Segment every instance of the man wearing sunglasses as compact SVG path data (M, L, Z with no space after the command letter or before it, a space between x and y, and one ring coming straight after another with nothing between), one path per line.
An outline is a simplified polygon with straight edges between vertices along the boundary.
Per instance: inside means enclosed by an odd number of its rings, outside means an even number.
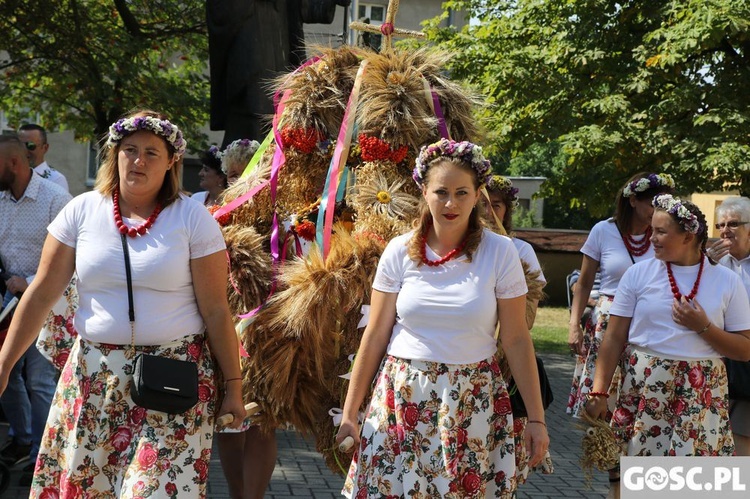
M59 186L34 174L27 158L28 146L14 134L1 134L0 139L0 258L5 266L3 276L7 289L1 299L4 306L8 304L14 296L20 296L34 278L40 261L43 244L47 236L47 227L72 196ZM56 384L57 373L55 368L32 344L11 371L8 386L0 399L0 403L13 431L13 437L0 450L0 460L9 465L25 464L21 480L30 480Z
M38 124L25 124L18 128L18 136L24 145L26 149L29 162L35 173L61 186L65 191L69 192L68 182L63 174L49 166L45 159L45 155L49 149L46 130Z

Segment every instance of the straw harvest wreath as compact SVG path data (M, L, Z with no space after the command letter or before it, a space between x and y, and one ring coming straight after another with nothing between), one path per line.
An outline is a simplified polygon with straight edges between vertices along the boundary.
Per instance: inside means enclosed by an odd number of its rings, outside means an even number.
M479 134L472 111L479 102L474 93L446 78L443 68L450 55L427 50L401 51L390 46L391 36L403 34L393 24L398 2L391 1L385 20L392 25L381 52L349 46L316 49L319 54L275 82L276 111L271 132L261 144L239 181L225 192L222 205L213 215L221 222L229 253L230 279L227 290L242 346L243 388L246 402L255 401L261 409L254 419L265 432L291 424L301 433L314 435L317 447L331 469L344 475L350 456L341 454L334 442L353 358L368 319L371 285L386 241L409 230L416 215L420 191L410 176L419 147L444 137L475 142Z

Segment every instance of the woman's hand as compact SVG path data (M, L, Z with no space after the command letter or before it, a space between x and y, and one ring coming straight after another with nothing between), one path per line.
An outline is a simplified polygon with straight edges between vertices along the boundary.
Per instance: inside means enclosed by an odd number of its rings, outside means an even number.
M672 309L672 317L675 323L697 332L701 330L709 321L704 310L696 300L689 300L683 295L680 300L674 299Z
M233 418L232 422L227 425L228 428L236 429L240 428L246 416L246 412L243 401L241 390L241 383L232 383L227 385L227 390L217 417L217 419L226 414L232 414Z
M706 247L706 253L712 260L717 261L729 254L732 244L732 239L719 239L719 240Z
M600 419L604 420L608 409L607 398L602 396L591 396L588 397L584 407L588 415L593 419Z
M583 342L584 334L579 320L577 323L569 323L568 343L571 353L583 356L585 354Z
M358 447L360 442L359 431L359 424L355 421L343 418L335 439L337 447L348 437L352 438L355 444L345 451L348 453Z
M529 420L526 425L524 433L524 439L526 448L529 455L529 466L532 468L540 464L543 460L548 450L550 441L546 426L540 422Z

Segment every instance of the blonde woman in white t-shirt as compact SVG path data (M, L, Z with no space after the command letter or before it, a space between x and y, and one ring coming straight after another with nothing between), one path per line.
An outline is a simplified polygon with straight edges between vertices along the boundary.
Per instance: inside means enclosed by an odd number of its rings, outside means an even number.
M663 194L654 199L655 210L652 221L655 258L638 263L627 270L621 280L610 311L610 321L597 360L593 390L588 395L586 410L592 417L603 418L607 411L608 389L625 345L629 344L622 388L610 423L627 456L730 456L735 450L729 423L726 372L721 356L739 360L750 360L750 313L747 294L738 276L723 266L716 265L704 255L707 233L705 217L694 204Z
M162 114L142 109L121 119L110 126L105 157L97 175L95 189L71 200L49 226L36 278L23 295L0 355L0 394L5 389L11 367L34 340L51 308L76 272L80 299L73 323L78 336L63 369L49 413L29 495L36 498L58 493L64 497L175 497L205 498L215 417L231 413L237 428L246 414L242 399L238 345L226 297L227 274L224 241L220 229L207 210L180 193L182 159L187 145L179 129ZM191 408L168 414L149 402L138 406L132 384L136 354L147 354L156 358L189 361L195 364L197 401ZM221 407L217 407L216 380L219 369L223 375L225 395ZM174 385L162 389L175 391Z
M337 439L338 443L351 436L358 444L342 494L348 497L423 496L440 498L450 493L462 497L509 497L515 490L513 419L507 389L496 361L495 327L499 320L503 344L530 417L526 437L532 467L541 461L549 445L533 348L525 320L525 282L518 255L510 239L483 228L477 206L480 186L487 182L491 167L474 144L444 139L421 150L413 176L423 193L422 211L414 231L391 240L380 260L373 287L370 315L354 365ZM377 379L361 433L358 415L376 373Z

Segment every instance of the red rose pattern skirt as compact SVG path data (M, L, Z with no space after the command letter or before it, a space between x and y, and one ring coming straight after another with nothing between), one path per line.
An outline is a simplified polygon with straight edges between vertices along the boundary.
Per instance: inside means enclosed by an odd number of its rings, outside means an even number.
M162 346L137 347L138 351L197 363L199 375L199 403L184 414L173 415L140 407L133 402L129 391L133 360L126 357L128 347L94 343L78 338L63 369L52 404L35 469L30 498L142 498L205 497L213 434L215 402L214 369L204 334L190 336Z
M584 345L588 353L586 357L578 356L574 373L572 386L567 405L566 412L577 418L581 417L587 399L587 395L593 388L594 373L599 350L609 321L609 313L613 300L613 296L601 295L591 315L591 324L584 332ZM609 390L608 408L609 410L608 417L614 409L621 377L621 372L619 366L615 372Z
M451 498L511 497L516 487L513 424L509 395L496 361L492 358L477 363L460 365L408 360L388 356L384 362L373 390L373 396L362 429L360 446L355 452L342 494L351 498L384 498L407 497L422 499L438 497Z
M668 359L631 345L617 407L612 417L611 425L626 454L630 456L731 456L734 452L734 442L729 423L727 377L724 364L720 359L684 360Z

